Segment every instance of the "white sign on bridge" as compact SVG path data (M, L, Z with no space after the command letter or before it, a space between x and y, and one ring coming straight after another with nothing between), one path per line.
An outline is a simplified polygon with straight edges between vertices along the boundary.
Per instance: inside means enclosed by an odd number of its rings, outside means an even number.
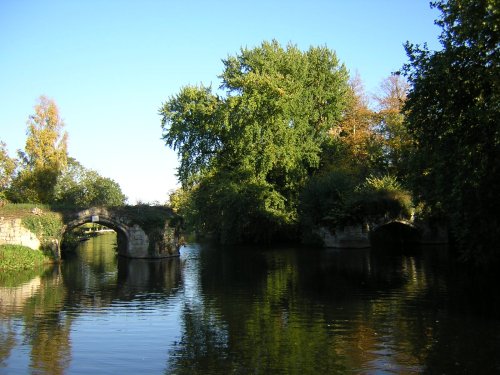
M91 221L93 222L97 222L99 221L99 217L98 215L94 215L91 217Z

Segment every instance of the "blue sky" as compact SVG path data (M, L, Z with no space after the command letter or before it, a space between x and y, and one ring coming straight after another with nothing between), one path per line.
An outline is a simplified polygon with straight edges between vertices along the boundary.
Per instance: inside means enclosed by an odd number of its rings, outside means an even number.
M157 109L184 85L204 83L218 88L223 67L220 59L237 54L241 47L255 47L265 40L277 39L283 46L290 42L305 50L310 46L326 46L334 51L352 74L359 73L369 93L375 93L380 82L407 61L403 46L403 42L427 43L432 50L440 47L437 38L440 31L433 22L440 14L429 7L428 0L331 0L285 1L119 0L0 0L0 139L6 143L11 156L24 147L26 135L26 122L39 96L45 95L55 100L64 119L69 137L68 153L85 166L117 181L132 205L138 201L166 201L170 190L176 187L175 170L178 158L161 142L161 121Z

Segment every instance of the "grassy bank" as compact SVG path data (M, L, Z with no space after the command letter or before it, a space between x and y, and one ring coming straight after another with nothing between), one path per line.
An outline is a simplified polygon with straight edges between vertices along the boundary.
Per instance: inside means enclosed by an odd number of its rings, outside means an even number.
M19 245L0 245L0 271L13 271L31 269L41 266L52 261L52 259L41 251L31 249L27 247Z

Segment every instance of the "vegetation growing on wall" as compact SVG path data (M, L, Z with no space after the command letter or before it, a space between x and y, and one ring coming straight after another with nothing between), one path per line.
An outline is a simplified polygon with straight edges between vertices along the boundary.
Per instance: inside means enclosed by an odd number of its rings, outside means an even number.
M50 242L51 240L55 239L60 240L62 233L63 223L61 214L54 212L47 212L41 211L40 213L36 214L29 215L22 218L22 223L25 228L29 230L37 236L40 240L43 246Z

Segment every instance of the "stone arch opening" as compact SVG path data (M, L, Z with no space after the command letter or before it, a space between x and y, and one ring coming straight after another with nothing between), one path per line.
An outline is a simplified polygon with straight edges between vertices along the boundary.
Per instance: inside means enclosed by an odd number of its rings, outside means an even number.
M64 227L63 234L64 239L64 234L69 232L85 224L90 223L94 223L102 225L107 227L115 231L117 236L117 250L119 255L127 257L128 253L129 233L126 227L122 224L108 217L100 215L95 215L93 216L88 216L77 219L70 222Z
M421 234L419 229L409 222L397 221L393 221L378 226L372 229L370 232L369 238L371 246L375 248L382 248L402 251L414 249L421 241Z

